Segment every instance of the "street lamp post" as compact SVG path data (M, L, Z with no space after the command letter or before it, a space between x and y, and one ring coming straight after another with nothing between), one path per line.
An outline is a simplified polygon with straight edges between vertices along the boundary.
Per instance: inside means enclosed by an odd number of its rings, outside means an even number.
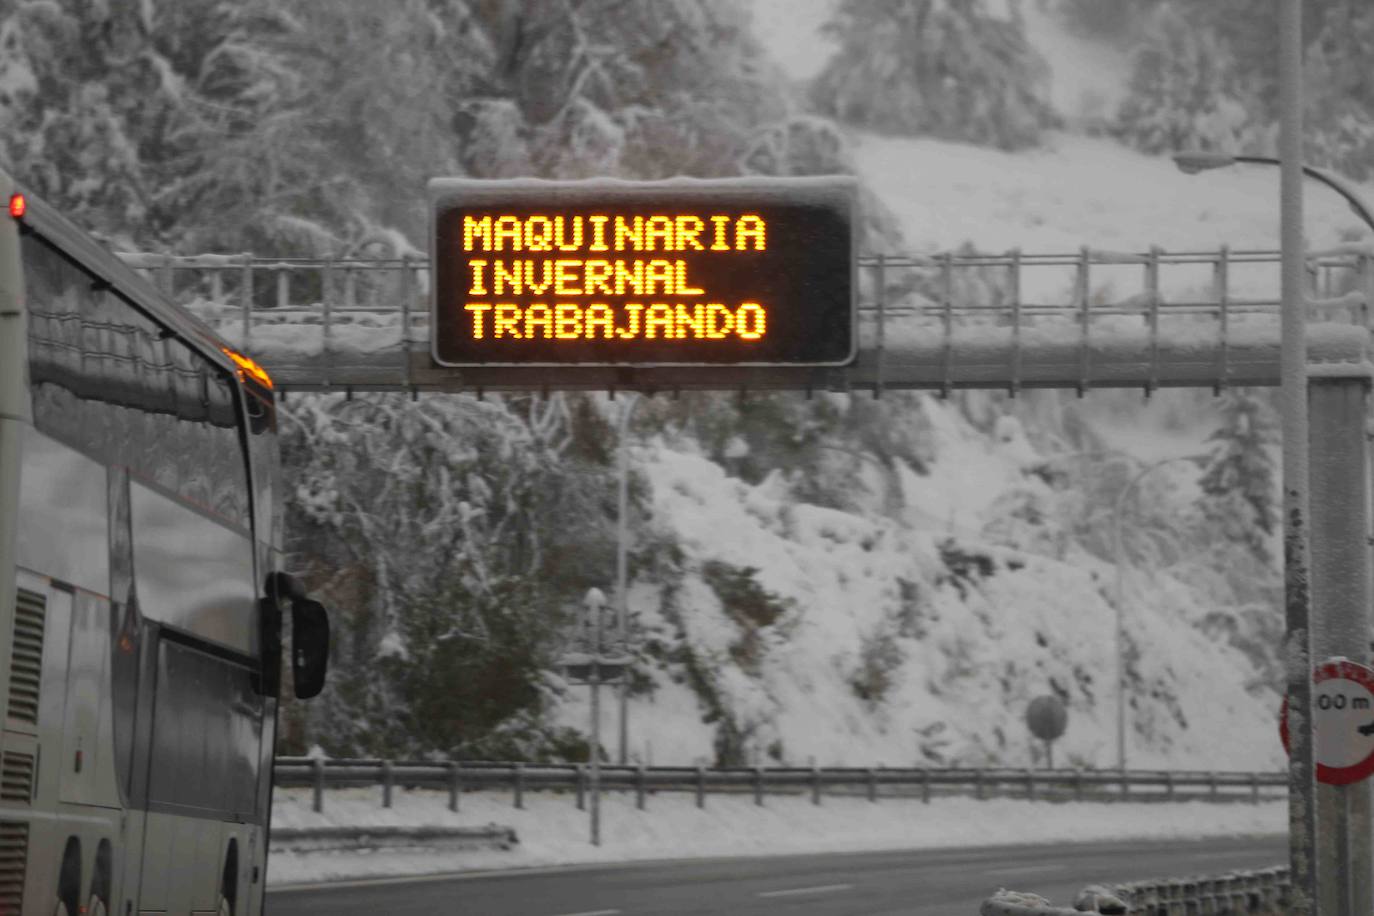
M1314 179L1339 194L1373 233L1374 211L1349 183L1330 172L1300 163L1299 89L1296 78L1296 12L1285 7L1286 120L1282 158L1189 152L1174 155L1175 165L1189 174L1236 164L1274 165L1283 169L1283 342L1285 577L1285 599L1290 653L1300 661L1289 665L1288 699L1300 722L1311 722L1311 652L1367 659L1369 566L1366 551L1363 568L1352 575L1344 551L1351 531L1338 531L1343 517L1315 519L1325 523L1312 530L1313 546L1329 545L1309 567L1307 537L1296 537L1291 524L1295 507L1306 517L1309 436L1322 442L1322 460L1311 484L1314 500L1319 488L1330 488L1330 450L1344 448L1349 455L1362 450L1342 439L1364 408L1364 394L1343 396L1336 385L1307 386L1301 336L1305 305L1301 295L1302 250L1300 176ZM1370 911L1374 900L1374 878L1370 871L1371 802L1367 786L1313 786L1313 750L1310 728L1303 728L1292 748L1290 775L1290 844L1294 887L1306 892L1296 899L1293 913L1329 912L1347 914ZM1323 408L1309 432L1306 406L1309 399L1317 398ZM1309 621L1309 604L1313 595L1319 600ZM1367 527L1366 513L1359 513L1358 528ZM1345 401L1357 398L1361 410L1353 410ZM1350 485L1342 479L1338 492L1350 493ZM1308 572L1315 576L1310 591L1306 587ZM1316 821L1335 827L1317 829Z
M1302 227L1302 180L1305 175L1321 180L1327 178L1302 165L1302 0L1277 0L1278 25L1281 294L1280 398L1283 434L1282 441L1286 694L1290 718L1289 828L1291 897L1288 910L1296 916L1307 916L1319 912L1318 892L1320 883L1316 859L1317 818L1312 693L1310 554L1309 443L1304 281L1305 254ZM1200 164L1195 160L1178 164L1189 169ZM1353 207L1354 197L1343 194ZM1339 186L1325 182L1340 192Z

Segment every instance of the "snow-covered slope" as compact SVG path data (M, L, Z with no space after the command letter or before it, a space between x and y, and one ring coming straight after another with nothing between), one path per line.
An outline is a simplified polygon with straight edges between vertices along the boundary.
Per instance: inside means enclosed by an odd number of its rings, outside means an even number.
M999 761L1016 765L1039 759L1022 722L1026 703L1035 695L1057 691L1070 705L1070 725L1057 758L1092 767L1115 765L1116 678L1114 571L1107 550L1088 551L1066 505L1088 498L1073 486L1080 464L1064 463L1069 482L1046 483L1042 466L1059 461L1067 415L1096 449L1123 451L1138 462L1198 454L1218 422L1210 392L1172 391L1144 403L1135 392L1095 392L1079 403L1046 394L1011 403L989 394L955 405L920 396L911 401L931 458L921 467L898 463L895 486L872 456L855 451L868 503L845 511L795 502L779 474L751 485L677 441L656 440L638 447L634 462L651 487L655 530L667 535L681 555L671 569L640 575L630 596L647 642L657 645L652 692L631 700L630 757L659 764L712 761L727 730L748 759L847 764ZM1141 155L1104 138L1062 132L1038 149L1016 154L936 140L854 136L857 173L898 221L907 249L1066 252L1085 246L1124 251L1278 247L1278 171L1254 166L1185 176L1166 158ZM1130 765L1235 769L1278 767L1283 760L1274 721L1277 699L1250 658L1230 645L1216 624L1255 596L1238 596L1201 557L1126 569L1124 610L1128 642L1129 758ZM1056 103L1076 106L1096 79L1105 99L1120 91L1125 65L1103 68L1111 52L1071 35L1035 4L1027 7L1028 32L1056 69ZM826 46L815 30L834 1L756 2L756 14L774 53L796 80L813 75ZM1307 206L1308 243L1319 247L1362 236L1364 227L1332 192L1311 184ZM784 612L762 626L727 607L708 570L755 568L754 581ZM1197 470L1182 462L1151 474L1148 498L1159 517L1184 519L1197 495ZM585 729L586 690L571 687L558 718ZM615 746L615 704L607 704L602 734ZM1109 500L1084 510L1099 527L1112 511Z
M1056 759L1085 766L1111 766L1115 760L1116 656L1112 566L1071 545L1066 532L1028 522L1024 538L1007 533L1009 500L1048 508L1057 498L1047 483L1028 471L1041 462L1010 417L990 435L974 430L955 407L922 398L918 407L933 433L936 457L923 474L903 467L900 495L886 514L863 515L796 503L780 493L776 476L752 487L706 459L653 443L637 452L637 463L652 485L654 520L681 548L680 580L640 581L630 597L646 641L690 647L698 668L710 673L711 702L679 663L654 668L654 692L631 701L631 757L661 763L711 762L721 709L742 737L747 759L839 764L1044 763L1024 724L1025 705L1036 695L1059 691L1070 706L1070 726ZM1255 672L1246 657L1197 628L1211 608L1201 594L1158 570L1148 582L1134 572L1127 582L1127 632L1135 652L1129 679L1132 766L1238 769L1275 766L1281 761L1269 691L1246 692ZM756 568L755 581L788 609L774 623L757 629L726 608L702 571L713 562ZM573 687L562 713L565 723L586 727L586 690ZM615 736L614 708L607 710L602 735ZM1172 488L1181 502L1189 492L1184 472ZM997 546L1021 540L1024 550Z
M1170 251L1213 249L1224 244L1237 248L1278 248L1278 169L1260 166L1240 166L1190 176L1179 171L1167 157L1142 155L1107 139L1060 133L1051 136L1043 148L1016 153L934 140L858 136L856 159L860 175L898 218L909 246L917 250L950 249L967 242L984 251L1072 252L1083 245L1118 251L1145 251L1153 244ZM1366 233L1363 223L1333 192L1312 181L1306 185L1306 228L1309 245L1322 248Z

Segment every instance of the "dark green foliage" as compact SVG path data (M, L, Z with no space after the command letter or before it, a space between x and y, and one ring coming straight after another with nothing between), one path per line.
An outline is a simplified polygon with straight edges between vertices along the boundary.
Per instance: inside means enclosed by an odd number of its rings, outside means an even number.
M1366 3L1339 4L1329 11L1322 30L1306 50L1305 110L1306 156L1312 162L1323 164L1358 180L1367 180L1374 172L1374 75L1370 66L1370 48L1374 46L1374 9Z
M1122 44L1128 44L1131 35L1158 5L1162 0L1059 0L1057 12L1068 26L1081 34Z
M877 400L867 396L823 395L808 399L772 394L751 394L746 398L712 394L687 394L679 398L644 405L639 415L646 431L657 430L699 444L705 454L731 474L755 485L776 472L797 501L850 511L866 507L865 497L874 496L885 508L895 508L901 497L896 465L899 461L920 472L931 456L931 442L919 405L921 394L894 391Z
M255 251L266 254L399 254L424 237L423 182L436 175L577 177L616 174L631 177L737 174L754 135L787 113L781 90L760 59L743 10L724 0L552 3L541 0L402 0L384 5L367 0L180 0L174 3L88 3L83 0L0 0L0 106L0 163L94 231L120 236L125 245L189 251Z
M938 575L935 582L952 584L962 597L967 594L967 590L996 572L996 562L990 557L984 554L968 550L951 539L947 539L938 545L940 557L949 572Z
M884 133L931 136L1014 149L1037 144L1042 130L1057 123L1044 95L1048 68L1027 41L1019 15L1005 21L990 14L982 0L843 0L824 29L840 47L813 85L812 98L820 111L840 120Z
M926 621L931 612L920 582L898 577L896 581L898 591L896 612L893 617L897 635L907 638L922 639L926 636Z
M590 582L604 582L614 567L613 539L602 494L614 491L608 468L567 455L569 417L560 398L478 402L458 395L414 401L387 396L349 400L334 396L292 399L283 454L290 475L301 482L286 495L293 568L311 570L310 582L336 609L336 665L330 687L313 715L317 740L333 753L413 756L431 753L476 756L522 747L532 754L553 752L540 722L548 694L545 676L561 646L566 610L580 600Z
M1270 554L1269 540L1279 521L1278 505L1279 489L1273 453L1279 442L1279 431L1272 407L1259 392L1237 389L1228 392L1220 403L1221 425L1208 439L1213 444L1211 458L1199 481L1203 494L1203 509L1206 515L1224 528L1226 537L1246 544L1261 558Z
M849 683L856 696L871 707L876 706L884 700L895 682L895 674L906 659L892 632L881 628L861 637L859 653L859 665L849 678Z
M1130 16L1103 11L1105 18L1123 26L1137 48L1130 93L1118 115L1115 131L1129 142L1151 153L1194 148L1212 148L1235 152L1272 154L1278 115L1278 48L1277 5L1270 0L1153 0L1136 8ZM1368 49L1374 37L1374 6L1355 0L1310 0L1303 5L1305 56L1305 159L1312 164L1330 167L1361 181L1374 172L1374 82L1368 66ZM1094 0L1066 0L1065 16L1081 15ZM1112 0L1108 7L1118 8L1123 0Z
M757 569L752 567L740 567L720 561L708 561L702 567L702 577L716 594L726 612L743 624L754 627L765 627L771 625L790 609L790 603L763 588L756 580Z
M720 0L638 3L604 0L573 4L527 0L515 3L488 1L470 4L490 64L459 100L455 122L463 141L465 171L485 178L534 173L548 177L581 177L610 174L649 178L680 174L714 175L735 173L745 137L784 114L780 93L755 63L759 55L740 7Z
M671 646L663 651L674 680L687 685L696 697L703 723L715 725L714 749L716 766L739 766L747 763L747 750L756 730L753 724L740 724L718 684L719 672L709 657L704 657L692 643L678 600L682 570L664 571L661 612L674 629ZM752 582L753 570L741 570L722 564L715 572L723 581L726 594L744 596L746 605L752 607L751 613L776 620L786 607L774 614L768 607L775 599ZM733 614L743 631L740 639L730 650L733 661L749 670L759 660L757 656L748 656L748 645L757 650L757 624L739 614Z
M1240 148L1252 124L1255 101L1227 45L1211 29L1190 23L1167 6L1156 17L1136 55L1128 95L1119 112L1115 132L1136 147L1154 154L1196 149L1234 151Z
M725 612L740 626L740 637L728 647L733 661L748 673L757 674L765 649L760 630L774 624L792 608L792 603L764 589L756 580L757 569L750 567L739 567L719 561L708 561L702 567L702 577L716 594Z

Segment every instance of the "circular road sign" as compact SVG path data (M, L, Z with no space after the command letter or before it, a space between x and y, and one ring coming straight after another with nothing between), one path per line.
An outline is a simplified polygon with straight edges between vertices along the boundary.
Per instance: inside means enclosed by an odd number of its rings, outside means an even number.
M1027 725L1034 736L1045 741L1054 741L1064 734L1067 723L1067 711L1062 701L1056 695L1044 695L1036 698L1029 704L1026 714Z
M1374 669L1342 658L1335 658L1322 663L1315 668L1313 676L1314 753L1317 780L1325 784L1345 785L1361 781L1374 774ZM1291 753L1286 698L1281 713L1280 732L1285 750Z

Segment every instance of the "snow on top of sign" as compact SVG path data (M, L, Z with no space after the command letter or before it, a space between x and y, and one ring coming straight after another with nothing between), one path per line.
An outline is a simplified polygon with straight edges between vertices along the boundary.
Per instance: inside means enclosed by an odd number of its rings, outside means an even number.
M754 195L801 205L834 204L838 195L856 199L859 186L857 179L848 175L795 177L753 176L716 179L704 179L684 176L648 181L636 181L602 177L572 180L529 178L504 179L434 178L428 182L427 191L431 205L437 206L461 201L488 204L512 196L533 196L550 205L564 202L589 203L601 195L620 201L664 197L666 203L688 197L701 204L709 204L716 195L727 196L737 205L735 198Z
M850 175L837 174L821 176L745 176L721 178L704 178L681 176L651 180L636 180L607 177L576 179L550 179L531 177L503 179L483 179L464 177L437 177L429 180L428 187L431 191L459 190L530 191L544 192L565 188L574 190L623 192L629 190L663 191L723 189L733 192L763 191L768 192L785 191L789 193L814 188L857 187L857 179Z

